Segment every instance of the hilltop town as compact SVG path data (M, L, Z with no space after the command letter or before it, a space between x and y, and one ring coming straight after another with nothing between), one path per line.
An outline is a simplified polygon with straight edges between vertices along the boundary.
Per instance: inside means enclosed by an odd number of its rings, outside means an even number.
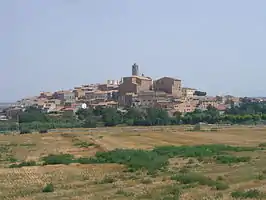
M170 115L177 112L184 113L194 112L197 109L202 111L206 110L208 106L211 106L222 112L234 105L239 105L240 102L247 98L234 97L229 95L225 96L208 96L206 92L199 91L195 88L183 87L181 80L174 77L164 77L154 80L151 77L145 76L139 72L139 66L133 63L131 76L123 77L121 81L115 80L108 80L107 83L82 85L69 90L63 90L52 92L42 92L37 96L21 99L14 105L5 110L5 115L2 110L1 120L5 120L14 117L19 112L28 107L37 107L47 113L56 112L63 112L67 111L74 112L81 108L110 107L121 109L128 107L148 108L149 107L162 108L167 110ZM266 100L262 98L249 98L249 101L254 101L259 102Z

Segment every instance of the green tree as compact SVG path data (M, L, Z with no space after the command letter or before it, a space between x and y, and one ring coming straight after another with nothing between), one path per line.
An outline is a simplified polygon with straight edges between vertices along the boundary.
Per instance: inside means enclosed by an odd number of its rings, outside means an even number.
M121 117L121 116L115 108L105 108L104 110L103 108L102 115L102 120L105 124L105 126L115 126L121 123L122 122Z

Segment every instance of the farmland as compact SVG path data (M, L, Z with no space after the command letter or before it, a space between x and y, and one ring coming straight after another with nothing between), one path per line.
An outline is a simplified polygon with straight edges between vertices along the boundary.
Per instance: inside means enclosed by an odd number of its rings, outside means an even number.
M37 133L20 135L0 135L0 199L20 199L27 200L62 199L81 200L85 199L98 200L105 199L130 200L134 199L139 200L153 199L157 200L196 199L262 199L266 197L266 127L252 127L238 126L223 128L216 131L187 131L183 126L166 126L164 127L126 127L83 129L56 130L50 133L41 134Z

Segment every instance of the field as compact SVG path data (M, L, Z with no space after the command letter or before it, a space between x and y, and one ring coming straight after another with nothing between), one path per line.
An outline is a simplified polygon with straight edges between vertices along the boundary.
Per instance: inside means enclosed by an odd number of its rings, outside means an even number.
M187 200L214 199L261 199L266 198L266 127L233 127L223 128L216 131L187 131L181 126L167 127L119 127L111 128L83 129L57 130L51 133L15 135L0 135L0 199L7 200L29 200L33 199L40 200L56 200L60 199L77 200L89 199L94 200L143 200L147 199L166 200L189 199ZM107 152L97 157L96 152ZM55 157L51 161L51 154ZM126 149L117 151L114 149Z

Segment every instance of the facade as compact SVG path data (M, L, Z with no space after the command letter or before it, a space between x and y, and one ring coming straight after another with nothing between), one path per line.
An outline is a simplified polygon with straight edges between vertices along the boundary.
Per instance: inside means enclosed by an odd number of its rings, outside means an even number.
M181 80L169 77L164 77L159 79L155 81L154 82L154 90L157 91L162 91L171 95L174 97L178 98L182 97Z
M81 99L85 97L85 91L80 88L78 90L77 88L73 90L74 93L76 98L79 99Z
M127 100L128 96L127 95L128 93L133 94L138 94L141 92L146 91L150 91L152 88L152 79L147 77L141 76L132 76L130 77L124 77L123 79L123 83L120 84L119 87L118 91L119 95L118 101L120 105L125 105L129 104L125 102L129 101Z
M196 90L197 89L189 88L184 87L183 89L182 87L182 97L187 98L193 98L194 94Z
M118 107L118 103L114 101L108 101L106 102L101 102L93 104L90 105L90 107L94 108L99 106L104 107L110 107L117 108Z
M43 110L48 113L51 112L52 112L56 110L57 105L53 103L47 103L43 106Z
M154 106L156 102L164 101L168 100L167 95L165 92L146 91L141 91L137 96L138 101L140 106L143 107L149 107Z
M140 76L133 76L129 77L124 77L123 80L123 84L122 82L119 86L119 93L120 95L124 95L127 93L133 93L137 94L142 91L148 91L152 89L152 79L148 77Z
M98 86L98 90L104 91L117 90L118 89L118 85L114 84L101 84Z
M201 110L208 110L206 109L210 106L217 108L219 104L216 100L216 98L208 98L207 96L207 98L200 100L199 99L199 103L197 107L197 108Z
M62 101L61 103L61 100L57 99L49 99L51 100L47 100L46 103L55 104L56 106L61 105Z
M43 98L50 99L53 97L53 93L51 92L41 92L39 98Z
M56 99L69 103L74 103L76 99L75 94L74 92L70 91L58 91L53 94L53 98Z
M127 93L126 95L122 96L123 98L124 106L128 106L141 107L143 108L147 107L151 107L155 106L157 102L164 102L169 101L169 98L168 98L166 93L162 92L148 91L142 91L137 94L131 93Z
M108 92L106 91L89 91L91 92L86 92L85 95L85 99L88 100L95 100L106 101L108 98Z
M181 102L175 105L174 107L175 111L177 111L181 113L184 113L191 112L195 111L196 107L196 105L191 102L187 101L183 102Z

